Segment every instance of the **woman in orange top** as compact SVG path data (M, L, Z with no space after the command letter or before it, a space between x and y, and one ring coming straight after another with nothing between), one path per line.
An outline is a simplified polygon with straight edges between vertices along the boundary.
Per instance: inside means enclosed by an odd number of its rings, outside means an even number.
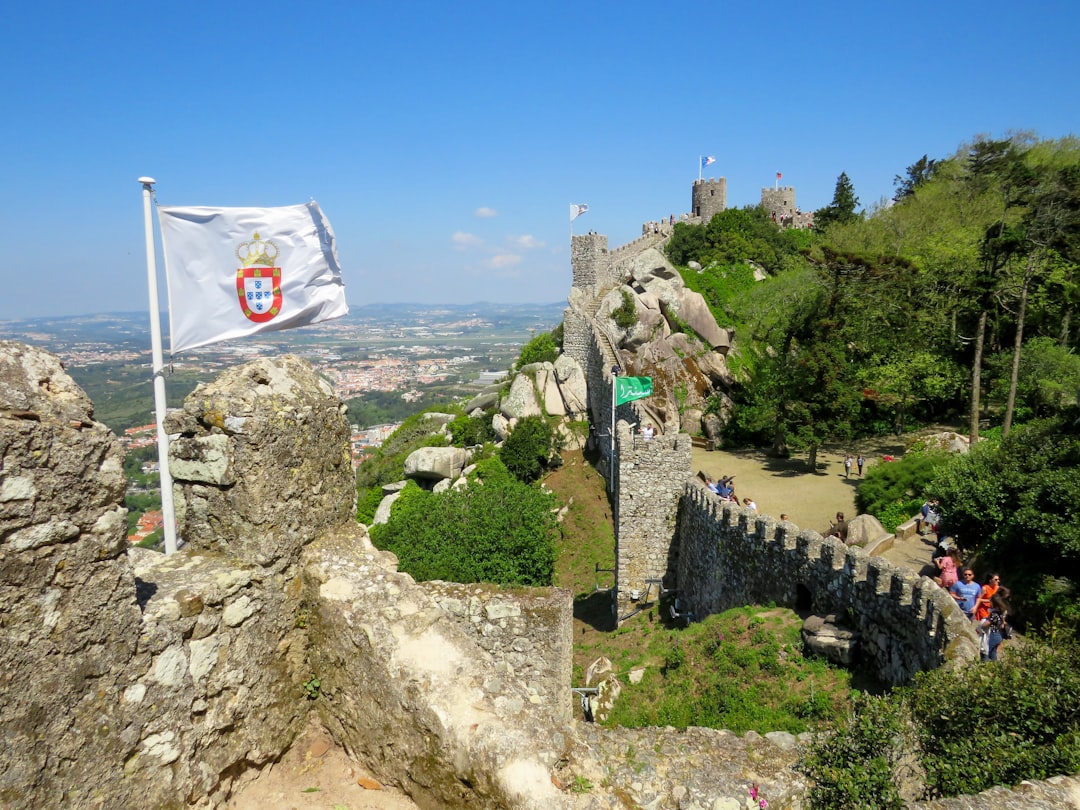
M996 573L991 573L988 578L987 583L983 585L981 593L977 600L973 616L974 621L978 622L988 617L991 609L991 599L997 592L1000 586L1000 576Z

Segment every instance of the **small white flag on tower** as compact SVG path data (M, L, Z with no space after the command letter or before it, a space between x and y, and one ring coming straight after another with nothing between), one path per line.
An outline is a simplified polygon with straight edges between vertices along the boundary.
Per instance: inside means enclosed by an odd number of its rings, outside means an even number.
M170 316L171 349L173 353L232 338L314 324L348 314L333 230L316 202L301 205L269 208L159 207Z
M579 216L589 211L589 207L587 204L570 204L570 221L572 222Z

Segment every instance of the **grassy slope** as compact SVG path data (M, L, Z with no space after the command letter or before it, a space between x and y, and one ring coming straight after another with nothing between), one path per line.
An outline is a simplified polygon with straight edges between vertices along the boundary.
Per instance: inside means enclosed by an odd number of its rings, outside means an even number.
M766 606L729 611L683 629L665 626L655 605L614 627L610 593L602 589L612 585L613 575L594 568L614 568L614 540L611 509L603 480L580 453L565 453L565 465L544 480L569 507L562 526L555 584L574 593L574 685L583 685L585 668L601 655L611 660L624 688L611 722L626 725L706 725L726 728L734 732L786 730L795 733L824 725L844 710L851 687L851 673L802 657L799 636L801 620L793 611ZM629 671L644 668L640 684L630 684Z

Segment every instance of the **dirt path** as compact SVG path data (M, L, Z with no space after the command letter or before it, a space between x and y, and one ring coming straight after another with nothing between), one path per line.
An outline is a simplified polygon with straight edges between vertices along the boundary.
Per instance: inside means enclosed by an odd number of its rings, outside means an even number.
M733 475L737 495L754 499L760 513L778 518L785 513L798 527L812 529L824 534L836 512L841 511L849 518L856 515L855 495L861 480L855 472L846 477L844 466L844 452L818 452L819 469L815 474L807 473L805 455L789 459L774 459L761 451L711 451L693 448L693 472L703 471L716 480L725 475ZM917 536L897 543L882 555L893 563L911 569L914 573L930 576L937 572L929 562L937 538ZM860 451L866 459L864 475L874 466L885 463L884 456L900 456L904 449L902 443L887 440L877 443L868 442L853 447L850 452L854 458Z
M761 451L709 451L694 447L693 454L693 472L703 471L717 481L723 476L735 475L734 484L738 498L749 497L754 500L760 513L779 518L784 514L799 527L820 531L827 530L836 512L841 511L850 518L855 515L855 493L860 481L854 466L850 477L845 476L843 452L822 451L818 455L818 470L814 473L807 472L805 455L786 459L771 458ZM899 455L903 448L893 443L884 443L870 448L851 448L853 458L861 450L867 462L864 473L882 461L884 455Z
M410 798L399 790L381 785L361 766L349 758L343 748L333 744L329 736L313 725L278 762L267 768L231 798L225 806L229 810L335 810L342 807L351 810L416 810L417 806Z

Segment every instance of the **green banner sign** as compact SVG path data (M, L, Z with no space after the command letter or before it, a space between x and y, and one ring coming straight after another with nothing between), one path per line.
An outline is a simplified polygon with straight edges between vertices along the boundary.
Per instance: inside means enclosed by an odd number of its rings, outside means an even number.
M615 378L615 393L616 405L647 397L652 395L652 381L650 377L629 377L621 376Z

